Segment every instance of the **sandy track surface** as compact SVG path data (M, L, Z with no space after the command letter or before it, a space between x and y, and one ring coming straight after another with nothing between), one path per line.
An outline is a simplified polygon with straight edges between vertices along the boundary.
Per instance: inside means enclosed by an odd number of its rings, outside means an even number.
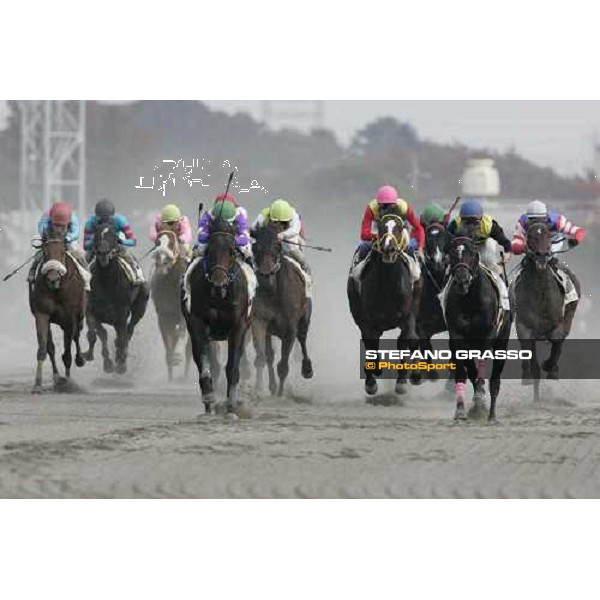
M593 387L590 382L556 383L545 395L553 399L533 408L527 392L515 381L505 382L499 411L500 425L492 427L483 422L453 423L453 404L444 397L442 383L414 387L400 406L366 406L360 392L345 396L323 389L311 395L262 400L253 404L253 418L231 424L216 416L197 418L201 406L192 384L146 389L116 385L109 380L97 381L74 393L30 395L28 377L4 378L0 388L0 497L154 498L171 497L266 498L386 498L467 498L598 497L600 493L600 408L586 392ZM563 394L570 388L575 393L567 400Z

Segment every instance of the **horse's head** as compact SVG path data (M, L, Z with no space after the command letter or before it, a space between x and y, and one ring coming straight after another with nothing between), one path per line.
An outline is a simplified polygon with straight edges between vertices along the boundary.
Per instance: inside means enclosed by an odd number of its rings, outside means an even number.
M118 242L113 221L109 220L97 224L95 233L94 244L94 252L96 256L96 260L100 267L104 268L108 266L118 250Z
M67 274L66 259L66 249L65 240L66 228L62 228L53 226L49 231L43 243L43 255L44 261L41 270L42 275L44 276L49 289L56 290L60 288L61 279Z
M159 231L156 240L156 247L153 254L155 269L163 275L176 265L181 255L181 249L179 240L177 234L170 229L165 228Z
M282 254L282 246L277 236L279 231L279 227L277 223L270 223L266 227L261 227L257 230L253 246L253 250L256 266L256 271L257 275L262 282L269 282L272 278L279 270L281 266Z
M232 273L235 263L235 225L223 219L217 219L212 223L210 240L206 250L206 278L210 283L215 293L223 299L226 295L228 287L232 280Z
M402 218L394 214L386 214L377 221L377 236L373 244L373 249L382 255L382 259L384 263L394 263L397 259L401 251L405 249L408 243L408 232L405 230Z
M446 242L448 234L443 224L439 223L433 223L425 229L425 258L433 269L442 272L445 267L445 262L444 251L446 246Z
M479 268L479 254L476 249L475 245L471 239L466 237L456 237L452 241L448 255L450 271L454 279L455 285L462 294L466 294L469 290L474 280Z
M550 230L546 223L532 222L528 224L526 241L527 249L527 256L536 266L537 270L545 270L552 257L552 235Z

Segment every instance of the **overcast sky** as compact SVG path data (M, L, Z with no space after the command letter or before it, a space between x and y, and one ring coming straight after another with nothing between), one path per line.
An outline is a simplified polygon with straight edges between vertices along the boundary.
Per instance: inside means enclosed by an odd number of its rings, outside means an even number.
M326 101L324 105L324 125L335 132L342 141L347 142L357 130L377 117L392 116L409 122L415 126L420 136L430 140L444 142L459 141L467 145L505 150L512 146L521 154L539 164L552 167L565 174L579 173L593 165L593 146L596 139L600 142L600 101ZM261 103L257 101L207 101L209 106L230 112L245 111L258 118L262 116ZM0 123L7 113L5 103L0 101ZM297 121L296 125L302 129L309 129L310 121ZM309 103L297 103L294 108L310 108ZM291 104L287 101L282 108L289 109Z

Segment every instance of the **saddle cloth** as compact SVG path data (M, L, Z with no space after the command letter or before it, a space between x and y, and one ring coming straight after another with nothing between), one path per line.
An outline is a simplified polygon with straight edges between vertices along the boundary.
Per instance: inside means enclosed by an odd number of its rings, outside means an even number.
M248 314L250 314L253 300L255 296L258 284L256 276L252 268L239 257L235 260L240 267L246 281L249 301L248 306ZM185 304L188 312L191 312L191 286L190 279L192 273L202 261L204 257L200 256L194 259L189 265L182 279L182 284Z
M563 315L567 305L580 299L579 296L572 280L566 272L561 269L549 268L552 274L559 285L563 293ZM516 286L522 271L522 263L515 269L515 273L510 285L510 290L511 298L514 304L514 298Z
M510 310L510 305L507 288L500 276L488 267L480 264L483 272L492 283L498 295L499 300L495 326L496 334L499 330L504 316L504 312ZM445 304L447 295L453 280L453 276L451 276L446 283L442 291L437 295L440 303L445 321L447 322L446 317L446 308Z
M292 257L288 255L284 255L284 259L290 262L299 273L303 279L305 284L305 292L306 298L312 298L313 294L313 283L312 276L306 271L302 268L299 262Z
M404 252L400 252L400 259L405 263L409 270L411 275L411 283L413 284L421 278L421 268L418 260L414 257ZM350 274L359 287L360 287L363 272L371 256L371 252L369 252L365 258L351 267Z

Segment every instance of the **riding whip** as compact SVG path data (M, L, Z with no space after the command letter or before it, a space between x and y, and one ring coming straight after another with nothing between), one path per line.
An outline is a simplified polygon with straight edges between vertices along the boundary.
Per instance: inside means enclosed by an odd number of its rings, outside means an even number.
M35 258L36 254L35 254L30 257L23 263L10 273L3 278L2 281L6 281L7 280L16 274L25 266Z
M227 197L230 186L235 173L236 172L232 171L229 176L224 196L224 199ZM223 200L219 214L219 218L221 218L221 216L224 204Z
M320 246L315 246L293 241L283 240L284 243L296 245L301 246L308 248L326 252L332 252L332 248Z

